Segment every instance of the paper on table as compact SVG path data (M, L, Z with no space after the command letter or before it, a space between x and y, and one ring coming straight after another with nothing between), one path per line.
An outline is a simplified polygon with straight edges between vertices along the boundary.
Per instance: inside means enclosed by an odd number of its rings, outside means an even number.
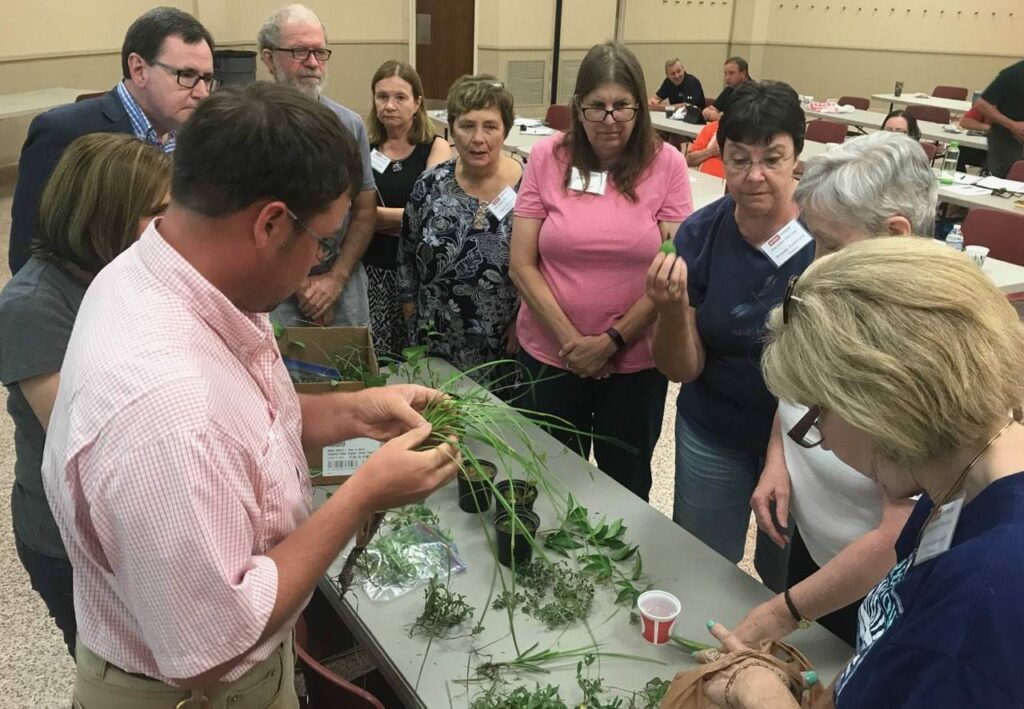
M948 186L949 191L965 196L980 196L990 194L990 190L971 185L964 184L960 185Z
M542 136L553 135L555 131L552 128L543 126L529 126L520 132L526 135L537 135Z
M981 176L966 174L967 173L955 172L954 181L956 184L967 185L971 185L975 184L982 179Z
M514 120L514 126L525 126L530 127L543 125L543 121L536 119L520 117L516 117Z
M434 109L427 112L430 117L441 120L447 120L448 115L446 109Z
M1024 193L1024 182L1008 180L999 178L993 176L989 176L977 182L977 186L992 190L1001 189L1015 193Z

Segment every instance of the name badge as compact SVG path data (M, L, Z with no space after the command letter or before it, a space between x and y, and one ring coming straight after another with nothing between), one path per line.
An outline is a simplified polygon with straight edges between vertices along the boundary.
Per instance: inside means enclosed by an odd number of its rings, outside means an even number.
M585 192L597 195L604 195L607 179L607 172L589 172L589 180ZM581 172L574 166L571 171L569 189L577 191L584 192L584 184Z
M489 205L488 210L499 220L503 219L515 205L517 194L513 188L507 186Z
M760 250L772 261L777 268L782 266L793 256L813 240L813 236L805 229L799 221L794 219L760 246Z
M930 560L942 554L950 548L965 498L961 496L942 506L923 533L915 555L914 566Z
M371 166L374 171L381 174L391 163L391 159L376 149L373 149L370 154Z

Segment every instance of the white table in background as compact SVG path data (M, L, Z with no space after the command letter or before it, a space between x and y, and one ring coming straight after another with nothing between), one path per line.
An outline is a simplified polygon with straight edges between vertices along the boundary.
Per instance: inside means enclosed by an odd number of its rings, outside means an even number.
M1002 292L1008 294L1024 292L1024 267L989 257L985 259L982 270Z
M663 111L652 111L650 115L652 124L655 129L693 139L698 135L703 128L705 124L694 124L685 122L681 120L667 118Z
M822 119L871 131L880 129L887 114L873 111L858 110L842 113L831 113L815 111L805 107L804 112L808 120L815 119ZM956 141L962 147L969 147L988 151L987 137L969 135L965 132L957 133L946 131L944 124L924 121L918 121L922 139L943 142Z
M899 97L891 93L873 94L871 99L893 105L913 105L938 107L947 109L951 112L962 114L967 112L972 106L972 101L935 98L930 96L926 97L915 96L913 92L904 91Z
M644 570L655 587L674 593L682 601L682 612L672 632L696 640L707 640L705 621L710 618L734 626L752 607L772 597L769 590L580 457L571 453L534 425L524 422L534 448L546 457L550 472L572 490L579 503L588 508L595 520L605 513L609 520L623 518L627 538L641 546ZM486 659L505 660L515 657L506 615L489 610L480 636L431 641L420 635L409 636L408 629L424 606L421 588L390 602L372 603L359 587L341 599L326 576L319 586L407 707L467 706L467 688L458 682ZM605 650L653 659L665 665L615 658L601 658L598 672L607 686L637 690L653 677L671 678L678 669L695 666L688 655L675 646L650 646L642 640L638 626L629 624L629 610L613 605L615 591L598 585L590 618L591 633L582 624L554 632L520 613L516 615L516 634L522 651L537 643L538 650L555 646L564 649L600 644ZM426 501L452 535L469 570L451 580L452 591L466 595L467 602L479 611L488 600L496 561L480 525L491 517L466 514L459 509L454 481ZM823 683L829 684L853 654L851 648L818 625L789 636L815 666ZM511 684L555 684L561 686L564 699L570 702L580 696L574 662L554 663L549 674L512 677ZM548 498L542 494L535 505L543 530L560 523ZM432 370L444 377L455 370L441 360L429 360ZM330 488L315 489L314 505L322 504ZM471 685L470 696L487 686ZM484 648L481 655L469 655L473 647ZM521 449L518 437L508 437L510 443ZM482 448L475 453L488 457ZM519 477L521 470L508 471Z
M92 92L90 90L58 87L34 90L25 92L5 94L0 95L0 120L24 116L35 115L56 107L74 102L79 95Z

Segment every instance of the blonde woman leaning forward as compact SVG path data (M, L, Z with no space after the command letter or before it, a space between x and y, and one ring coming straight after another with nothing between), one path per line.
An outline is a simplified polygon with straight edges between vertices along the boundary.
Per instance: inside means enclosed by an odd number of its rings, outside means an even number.
M433 132L424 104L421 80L415 69L404 61L388 60L379 67L372 77L373 107L367 119L367 129L371 152L371 162L377 193L375 232L362 260L367 273L371 330L375 349L380 354L398 354L407 343L397 279L397 247L404 211L416 179L425 171L450 158L452 152L447 142Z
M771 312L763 369L767 384L778 398L810 406L808 414L786 434L804 446L822 446L875 482L891 498L922 495L896 543L897 564L864 600L855 655L833 686L835 707L1003 707L1024 705L1024 654L1018 649L1024 626L1019 594L1024 586L1024 427L1020 426L1024 387L1024 327L1010 303L978 268L959 254L927 239L882 238L859 242L814 264L789 287L782 305ZM722 706L772 709L797 705L774 673L754 661L734 664L706 686L708 698ZM729 652L743 648L742 642L719 624L711 630Z

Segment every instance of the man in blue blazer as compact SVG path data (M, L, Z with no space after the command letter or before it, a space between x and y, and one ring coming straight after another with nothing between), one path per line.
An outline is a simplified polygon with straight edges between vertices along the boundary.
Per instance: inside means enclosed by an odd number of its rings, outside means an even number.
M18 178L13 199L9 262L10 271L15 274L30 257L42 191L66 147L81 135L99 132L133 133L140 139L158 146L166 152L173 152L175 132L216 85L213 75L213 38L193 16L174 8L160 7L146 13L135 21L127 31L121 53L123 80L112 90L101 97L59 107L39 115L31 122L19 161Z

